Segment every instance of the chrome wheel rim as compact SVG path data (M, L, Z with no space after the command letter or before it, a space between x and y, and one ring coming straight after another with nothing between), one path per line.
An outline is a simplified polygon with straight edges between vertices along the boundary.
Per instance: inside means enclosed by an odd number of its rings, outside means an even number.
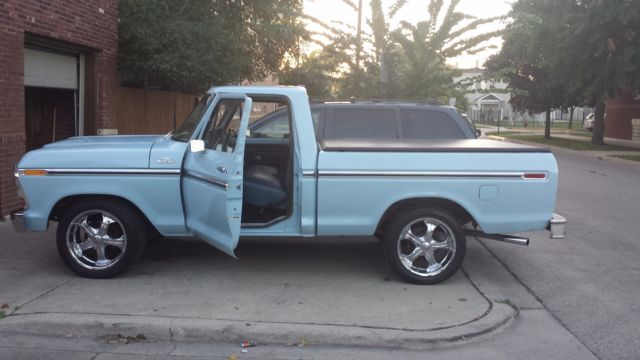
M454 234L451 228L443 222L434 218L422 218L409 223L402 231L397 242L397 251L400 262L404 268L413 274L422 277L430 277L435 276L443 272L452 263L456 250L456 244Z
M92 270L102 270L110 268L120 261L126 250L127 242L127 238L125 230L120 220L112 214L103 210L96 209L83 212L76 216L71 222L66 233L66 243L68 252L77 263L85 268Z

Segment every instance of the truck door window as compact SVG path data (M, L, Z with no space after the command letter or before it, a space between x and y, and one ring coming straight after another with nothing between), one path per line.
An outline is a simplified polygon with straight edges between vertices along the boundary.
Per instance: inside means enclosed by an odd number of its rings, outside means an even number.
M401 109L401 118L404 137L408 139L465 139L467 138L462 130L456 122L444 112L427 110Z
M222 99L216 106L209 120L203 136L206 149L228 152L232 152L235 146L235 142L241 118L244 101L233 99Z

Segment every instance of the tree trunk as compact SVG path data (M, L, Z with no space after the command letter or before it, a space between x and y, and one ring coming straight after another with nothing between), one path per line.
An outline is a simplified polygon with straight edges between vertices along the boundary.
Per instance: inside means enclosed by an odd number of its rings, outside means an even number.
M605 104L604 100L597 100L595 108L594 122L594 126L592 136L591 143L595 145L604 145L604 124Z
M386 58L387 54L386 55L385 49L382 49L380 59L381 59L380 78L380 94L382 99L389 99L389 75L388 71Z
M571 106L570 112L570 116L568 125L568 129L572 129L572 124L574 115L575 107L576 106L572 107Z
M357 33L356 53L356 57L355 61L356 63L356 67L359 71L360 67L360 60L362 49L361 31L362 17L362 0L359 0L358 9Z
M547 139L549 139L551 138L550 134L551 124L551 109L547 109L546 112L544 137Z

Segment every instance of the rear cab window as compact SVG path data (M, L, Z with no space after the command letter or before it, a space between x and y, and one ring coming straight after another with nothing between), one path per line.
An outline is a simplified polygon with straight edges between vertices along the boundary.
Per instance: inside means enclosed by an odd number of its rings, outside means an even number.
M331 139L399 139L399 133L396 118L396 109L384 107L379 109L373 108L334 108L327 117L325 121L324 134L324 138Z
M444 112L424 109L401 109L401 120L404 138L409 139L466 139L467 137L456 121Z
M283 105L279 105L275 110L264 115L255 110L258 108L254 105L254 111L250 120L249 129L249 138L260 138L285 139L290 137L290 113L287 108L283 108ZM323 110L317 109L311 109L311 114L314 127L317 134L318 126ZM268 106L272 104L265 104Z

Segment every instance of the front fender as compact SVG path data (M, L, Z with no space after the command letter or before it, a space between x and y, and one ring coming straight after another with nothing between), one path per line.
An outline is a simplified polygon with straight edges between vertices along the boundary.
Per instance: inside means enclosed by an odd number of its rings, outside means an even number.
M66 175L24 176L20 179L30 205L25 212L25 221L27 229L35 231L46 231L52 210L60 201L71 196L81 196L102 195L126 199L140 210L161 234L167 236L186 236L188 232L185 226L180 191L180 174L170 175L139 174L133 175L93 175Z

